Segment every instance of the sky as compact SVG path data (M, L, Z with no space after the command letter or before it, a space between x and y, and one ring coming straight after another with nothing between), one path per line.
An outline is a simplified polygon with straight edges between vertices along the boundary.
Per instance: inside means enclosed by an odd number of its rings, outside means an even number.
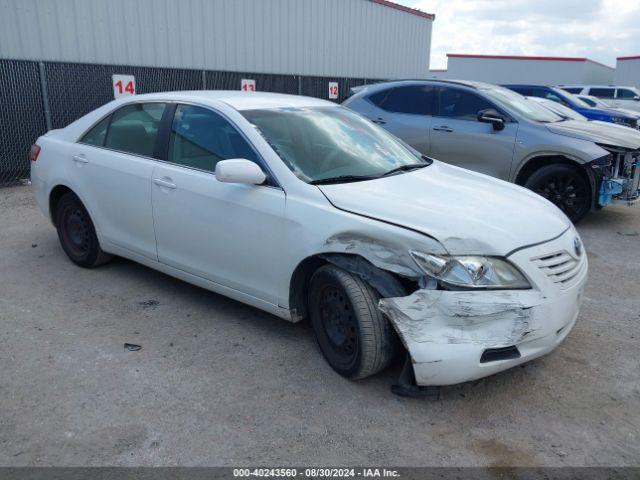
M395 0L395 2L436 15L432 35L430 69L447 68L446 53L464 53L514 55L586 57L613 67L618 56L640 55L640 0Z

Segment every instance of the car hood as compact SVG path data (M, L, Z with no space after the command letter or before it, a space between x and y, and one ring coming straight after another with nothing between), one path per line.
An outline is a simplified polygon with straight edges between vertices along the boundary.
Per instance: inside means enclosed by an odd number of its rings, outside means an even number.
M636 111L628 109L620 108L616 108L612 110L615 112L620 112L630 117L637 118L635 119L640 118L640 111Z
M568 218L554 205L541 197L523 188L488 176L435 161L432 165L418 170L368 181L318 186L334 206L346 211L391 223L418 231L436 239L452 254L474 254L503 256L518 248L551 240L564 232L570 225Z
M640 148L640 131L634 129L629 127L601 122L596 122L568 120L566 121L547 124L547 129L554 133L606 145L615 146L635 150Z
M635 116L627 114L619 110L615 109L611 109L595 107L588 108L579 108L580 112L586 115L590 113L604 116L608 116L624 118L628 119L635 118Z

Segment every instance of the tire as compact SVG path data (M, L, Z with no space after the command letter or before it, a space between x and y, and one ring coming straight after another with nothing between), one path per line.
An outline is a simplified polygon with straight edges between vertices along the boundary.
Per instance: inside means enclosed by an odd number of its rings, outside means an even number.
M59 239L63 249L72 262L84 268L91 268L99 266L111 260L113 255L105 253L100 247L93 223L86 209L78 197L74 193L70 192L63 195L57 203L55 214L55 221Z
M379 296L371 287L359 277L332 265L325 265L317 270L311 278L308 297L311 322L320 349L331 367L339 374L350 379L361 379L379 372L387 367L394 359L397 349L397 338L391 325L377 307Z
M545 166L535 171L527 180L524 186L552 202L566 214L573 223L577 223L591 210L592 200L591 186L586 175L579 167L563 164Z

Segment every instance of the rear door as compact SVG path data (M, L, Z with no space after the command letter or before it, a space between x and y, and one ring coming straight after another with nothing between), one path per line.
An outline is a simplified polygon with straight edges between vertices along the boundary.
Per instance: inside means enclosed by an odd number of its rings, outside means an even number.
M74 147L70 160L74 165L70 171L74 182L82 193L102 238L113 244L154 260L157 259L151 207L151 175L155 161L154 157L159 125L167 104L160 102L130 104L122 107L90 129Z
M503 179L508 180L510 171L518 123L507 121L504 129L500 131L494 130L492 124L482 123L477 120L478 112L487 108L500 109L476 93L469 90L451 86L438 86L435 91L434 116L432 120L430 153L433 158L458 166Z
M172 121L167 128L167 144L164 162L159 162L153 170L152 202L159 262L277 305L278 274L281 263L285 201L285 194L272 177L263 185L232 184L219 182L214 175L216 163L222 159L243 158L256 162L268 174L262 160L238 129L218 112L204 107L180 104L176 106Z
M407 85L388 89L378 92L370 96L369 100L374 106L367 116L373 121L404 141L423 154L429 155L430 149L430 131L433 100L433 85Z

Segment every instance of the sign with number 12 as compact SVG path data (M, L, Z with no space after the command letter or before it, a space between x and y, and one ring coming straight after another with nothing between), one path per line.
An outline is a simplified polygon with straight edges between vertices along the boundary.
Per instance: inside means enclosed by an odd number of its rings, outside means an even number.
M135 77L130 75L112 75L114 98L118 99L117 98L128 95L134 95L136 92Z
M339 86L338 82L329 82L329 99L338 99L339 97Z

